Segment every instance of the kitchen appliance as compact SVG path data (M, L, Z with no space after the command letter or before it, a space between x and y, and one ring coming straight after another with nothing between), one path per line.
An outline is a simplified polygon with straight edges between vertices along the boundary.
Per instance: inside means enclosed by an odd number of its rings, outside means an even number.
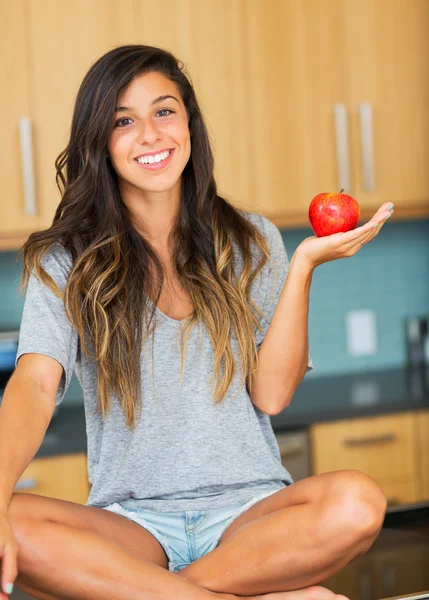
M279 447L281 458L282 465L292 474L294 481L298 481L307 477L311 476L310 449L309 433L307 429L301 429L295 431L275 432L276 437Z
M405 337L406 345L407 375L409 392L413 398L420 398L429 393L429 316L416 316L405 319Z
M418 316L410 317L405 320L406 345L407 357L407 364L410 366L429 366L429 316L426 315L422 316Z

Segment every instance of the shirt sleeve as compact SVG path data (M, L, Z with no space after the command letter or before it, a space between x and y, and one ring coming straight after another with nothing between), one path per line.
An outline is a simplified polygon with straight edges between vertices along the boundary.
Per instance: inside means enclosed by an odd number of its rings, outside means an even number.
M266 318L260 317L260 323L262 327L261 332L256 329L256 340L258 351L267 332L280 296L286 280L289 268L289 262L282 236L278 228L268 219L260 214L262 221L262 229L266 237L270 253L270 257L263 269L262 276L264 280L264 286L266 290L265 299L262 308ZM314 368L313 363L309 352L308 359L307 372Z
M69 321L66 314L63 300L59 298L42 282L37 279L35 275L31 274L28 282L19 334L18 348L15 363L15 367L22 355L28 353L36 353L45 355L55 359L62 365L63 371L57 392L55 407L61 403L68 388L72 377L77 356L78 340L78 334ZM46 271L58 285L60 289L64 292L71 261L63 248L61 253L50 250L42 259L41 264Z

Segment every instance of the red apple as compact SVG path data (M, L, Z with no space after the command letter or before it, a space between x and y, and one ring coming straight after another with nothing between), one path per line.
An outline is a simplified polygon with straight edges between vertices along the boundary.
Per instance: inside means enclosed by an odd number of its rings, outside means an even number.
M342 189L340 193L321 193L315 196L311 202L309 208L309 220L315 234L320 237L326 236L340 232L345 232L356 228L358 224L360 216L360 208L358 203L351 195L344 194Z

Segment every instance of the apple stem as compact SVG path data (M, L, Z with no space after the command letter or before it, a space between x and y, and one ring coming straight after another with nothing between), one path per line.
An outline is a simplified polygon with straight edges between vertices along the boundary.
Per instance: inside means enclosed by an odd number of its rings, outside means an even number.
M340 192L340 195L344 190L344 188L342 188Z

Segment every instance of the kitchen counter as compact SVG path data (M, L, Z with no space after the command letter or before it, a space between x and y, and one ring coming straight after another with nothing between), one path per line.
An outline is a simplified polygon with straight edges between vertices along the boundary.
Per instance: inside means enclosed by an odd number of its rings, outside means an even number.
M429 409L429 393L422 384L423 374L409 373L404 369L399 368L387 370L340 375L318 378L305 378L296 391L292 402L285 410L271 418L274 431L282 431L305 428L316 422L330 421L425 409ZM52 420L36 458L53 455L86 452L87 448L84 406L63 404Z
M316 378L305 378L298 387L290 404L285 410L271 418L274 431L307 427L314 423L397 413L415 410L429 409L429 371L416 370L410 371L405 368L394 368L382 370Z

